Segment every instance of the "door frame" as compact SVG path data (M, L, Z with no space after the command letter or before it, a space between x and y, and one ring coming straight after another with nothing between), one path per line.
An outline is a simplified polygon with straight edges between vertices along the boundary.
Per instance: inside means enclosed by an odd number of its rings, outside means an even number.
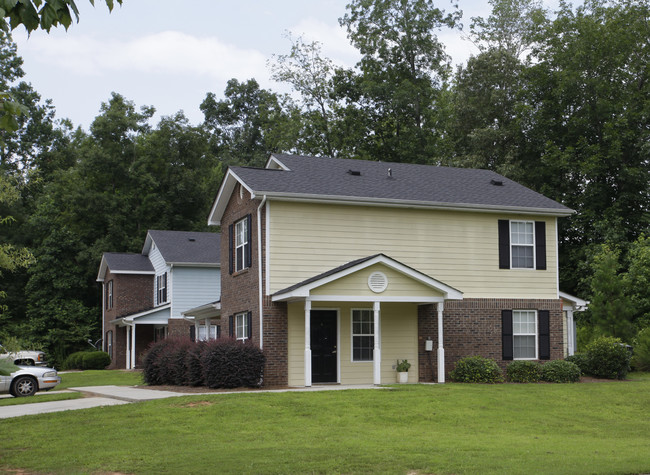
M340 319L340 308L326 307L319 307L313 306L310 310L310 327L311 325L311 311L331 311L336 312L336 343L337 347L336 358L336 381L329 383L314 383L317 384L341 384L341 336L340 332L341 328ZM313 363L313 355L312 357L312 365Z

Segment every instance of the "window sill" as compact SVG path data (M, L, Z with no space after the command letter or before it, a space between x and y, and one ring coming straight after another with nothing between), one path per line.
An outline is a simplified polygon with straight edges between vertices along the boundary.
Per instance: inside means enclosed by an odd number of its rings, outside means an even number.
M234 271L232 275L234 277L248 273L250 269L250 267L248 267L238 271Z

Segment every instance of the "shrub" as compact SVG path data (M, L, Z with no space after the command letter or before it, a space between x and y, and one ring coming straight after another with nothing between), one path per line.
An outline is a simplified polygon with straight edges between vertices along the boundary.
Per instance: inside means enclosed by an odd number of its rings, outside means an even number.
M503 382L503 375L501 370L494 360L477 356L470 356L462 359L457 362L454 369L449 373L452 380L457 382L478 383L494 383Z
M635 339L634 352L632 359L632 364L636 371L650 371L650 327L640 330Z
M507 366L506 371L507 380L511 382L520 383L531 383L540 381L541 377L541 365L535 361L514 361Z
M146 384L151 385L163 385L164 383L165 372L161 365L161 356L166 351L166 347L169 343L170 339L166 339L159 342L151 344L144 356L143 361L143 378Z
M191 346L185 356L185 365L187 369L185 377L185 384L191 386L201 386L205 385L203 373L204 372L203 365L203 353L206 347L206 342L200 341L195 343L195 345Z
M82 357L82 363L83 369L100 370L106 368L111 362L109 354L105 352L101 351L91 351L89 352L85 352Z
M580 368L576 364L569 361L561 360L556 360L548 362L541 366L541 379L544 381L556 383L562 383L577 382L580 380L581 372Z
M83 363L82 363L84 352L78 352L72 353L67 356L63 363L63 369L69 370L72 369L83 369Z
M622 345L620 339L611 337L600 337L589 344L587 348L587 364L589 374L598 377L612 379L624 379L629 370L630 354L626 347Z
M258 387L262 385L265 357L261 349L251 343L243 343L230 339L220 339L207 342L205 350L202 352L205 384L211 388Z
M566 361L576 364L584 375L589 373L588 360L586 353L577 353L566 357L565 360Z
M110 364L111 361L108 353L101 351L81 351L70 354L64 361L63 366L64 369L78 369L82 370L89 369L103 369Z

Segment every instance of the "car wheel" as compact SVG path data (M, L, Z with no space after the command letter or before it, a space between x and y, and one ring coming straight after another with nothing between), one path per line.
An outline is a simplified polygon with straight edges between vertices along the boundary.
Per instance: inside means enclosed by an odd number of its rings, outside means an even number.
M37 382L34 378L27 376L20 376L15 378L11 386L11 394L16 397L23 397L32 396L36 393L37 389Z

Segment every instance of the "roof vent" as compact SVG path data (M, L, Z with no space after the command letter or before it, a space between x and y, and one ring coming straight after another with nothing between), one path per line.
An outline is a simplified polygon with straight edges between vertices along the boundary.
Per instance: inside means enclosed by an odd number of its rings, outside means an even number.
M498 180L492 179L490 183L495 186L503 186L504 184L502 180Z
M197 239L191 237L187 239L191 242L195 242L196 240Z
M371 291L375 293L381 293L386 290L388 283L387 277L384 273L380 272L373 272L368 278L368 285Z
M357 170L355 170L349 169L347 173L350 175L355 176L360 176L361 174L361 172Z
M393 177L392 170L391 168L388 168L388 178L392 178Z

